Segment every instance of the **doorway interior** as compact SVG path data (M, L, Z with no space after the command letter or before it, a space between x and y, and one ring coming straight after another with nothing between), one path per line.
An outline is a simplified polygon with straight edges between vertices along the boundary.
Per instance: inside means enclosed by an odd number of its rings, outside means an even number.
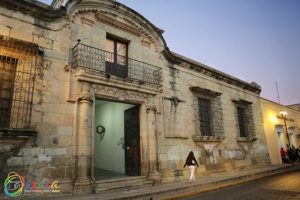
M95 157L94 162L94 176L96 180L103 180L121 178L132 176L140 176L140 137L139 114L139 105L130 104L97 99L95 105L95 123L94 152Z

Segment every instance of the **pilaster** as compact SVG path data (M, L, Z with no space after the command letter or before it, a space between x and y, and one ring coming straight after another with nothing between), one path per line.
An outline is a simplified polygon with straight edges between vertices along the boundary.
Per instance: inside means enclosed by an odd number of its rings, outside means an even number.
M92 138L91 107L94 97L88 94L83 94L78 97L78 114L77 118L78 124L76 138L76 153L75 157L76 163L75 170L76 168L76 179L74 185L74 193L76 194L91 193L92 185L91 171L92 143Z
M147 135L148 143L148 163L148 179L153 180L155 184L161 182L161 174L159 173L158 150L157 132L156 113L157 109L155 105L147 105L146 108L148 128L147 133L148 131L148 137Z

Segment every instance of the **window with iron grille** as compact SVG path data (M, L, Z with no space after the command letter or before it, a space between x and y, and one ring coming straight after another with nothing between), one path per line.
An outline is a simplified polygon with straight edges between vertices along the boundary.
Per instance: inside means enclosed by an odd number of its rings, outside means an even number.
M6 37L0 35L0 130L23 129L30 129L32 104L35 76L35 68L38 50L38 46L34 44Z
M194 105L195 127L195 135L193 135L193 140L197 142L198 141L220 141L224 139L223 113L222 108L221 93L204 88L202 88L197 86L193 86L189 88L194 94L194 102L193 100Z
M252 103L244 100L233 100L234 104L235 102L236 112L236 124L238 136L238 141L254 141L256 138L254 121L253 116L252 107Z
M247 137L248 134L246 128L246 115L245 108L237 106L239 107L237 107L238 121L239 129L240 137Z
M107 53L106 58L106 70L105 68L106 73L114 75L121 77L127 77L128 75L128 68L127 49L127 43L116 40L111 38L107 38L106 41L106 49Z
M201 135L206 136L212 136L211 125L211 104L210 100L202 98L198 98L199 112L200 127Z
M10 117L10 113L12 104L13 94L13 89L15 77L17 61L17 59L0 55L0 128L4 128L9 127Z

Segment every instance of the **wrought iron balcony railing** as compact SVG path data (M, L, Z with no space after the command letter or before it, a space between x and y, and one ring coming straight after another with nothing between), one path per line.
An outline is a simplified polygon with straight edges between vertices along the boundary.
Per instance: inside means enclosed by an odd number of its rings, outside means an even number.
M102 75L107 77L111 77L111 75L121 78L127 79L135 81L140 84L146 84L152 86L158 86L161 84L162 74L162 69L153 65L149 64L129 58L109 52L96 48L79 43L72 49L72 68L80 67L90 69L95 71Z

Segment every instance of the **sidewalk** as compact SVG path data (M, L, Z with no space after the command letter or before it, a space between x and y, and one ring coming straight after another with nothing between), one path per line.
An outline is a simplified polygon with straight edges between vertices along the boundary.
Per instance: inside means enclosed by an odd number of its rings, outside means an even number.
M165 200L172 200L181 198L189 196L195 194L201 193L213 190L238 184L273 174L277 174L290 171L300 170L300 164L292 165L286 164L284 165L274 166L263 168L258 168L250 170L246 170L241 172L230 173L224 174L218 174L210 176L203 177L203 179L199 179L196 183L190 183L186 181L175 182L159 184L158 185L143 187L133 189L129 189L125 191L110 191L104 192L97 194L93 194L81 196L53 197L45 198L39 198L37 199L50 200L120 200L135 199L152 200L156 199Z
M62 200L64 199L69 200L73 199L80 200L96 200L129 199L169 199L174 199L182 197L223 187L225 187L237 184L273 174L285 172L287 171L300 169L300 165L281 165L279 166L275 166L264 168L250 170L237 173L225 174L220 175L215 175L199 180L193 184L189 183L186 181L167 183L143 188L133 189L127 191L113 192L106 192L97 194L82 196L58 198L54 198L57 200Z

